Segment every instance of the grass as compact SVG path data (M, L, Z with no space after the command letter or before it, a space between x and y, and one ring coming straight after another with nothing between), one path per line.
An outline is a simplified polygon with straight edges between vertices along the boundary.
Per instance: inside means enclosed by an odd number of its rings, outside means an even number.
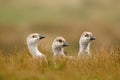
M57 0L43 0L45 1L39 0L11 0L13 1L5 0L1 0L0 3L0 80L120 80L120 45L120 38L119 33L120 27L120 9L119 11L120 4L120 0L98 0L100 1L92 0L64 0L59 1ZM82 32L87 31L92 32L97 39L91 46L93 56L89 59L86 58L79 61L76 58L71 61L67 61L65 60L62 64L60 63L57 64L57 68L53 63L52 58L51 46L52 42L56 36L62 36L66 39L69 44L69 48L65 49L69 55L77 56L78 48L78 41ZM40 60L36 60L32 58L29 54L28 50L25 45L26 43L26 36L33 32L37 32L41 34L45 34L47 38L43 40L40 45L40 49L47 57L48 61L48 65L41 64ZM113 45L108 45L111 44Z
M103 48L99 48L99 50L95 52L91 58L89 59L87 58L79 60L79 61L75 58L74 60L70 61L69 60L62 63L65 63L63 64L57 64L57 66L56 68L52 60L52 56L47 52L47 54L44 50L44 54L45 52L47 56L49 62L48 65L44 65L40 63L40 60L36 60L32 58L29 54L29 53L27 49L25 49L21 52L18 53L14 55L11 54L9 55L2 54L5 52L1 52L0 59L0 80L22 80L20 79L27 80L64 80L101 80L118 80L120 79L119 74L120 76L120 49L118 48L109 49Z

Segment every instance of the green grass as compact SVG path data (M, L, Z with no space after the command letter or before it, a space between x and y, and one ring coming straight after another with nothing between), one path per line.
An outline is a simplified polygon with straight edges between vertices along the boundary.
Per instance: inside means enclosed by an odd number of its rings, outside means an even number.
M46 1L48 2L40 1L42 2L38 1L38 2L35 0L34 1L32 0L31 1L27 0L23 1L18 1L14 0L10 2L8 1L1 1L0 12L0 22L4 22L9 21L13 23L17 23L25 21L26 22L47 21L51 21L51 20L55 22L58 21L62 21L63 19L74 20L86 21L91 20L100 20L111 21L115 21L119 22L120 21L120 17L119 13L120 13L119 9L120 5L119 1L112 1L114 2L107 0L109 1L105 0L98 1L92 0L88 1L80 0L82 1L73 0L66 2L68 1L55 1L57 0L51 1Z

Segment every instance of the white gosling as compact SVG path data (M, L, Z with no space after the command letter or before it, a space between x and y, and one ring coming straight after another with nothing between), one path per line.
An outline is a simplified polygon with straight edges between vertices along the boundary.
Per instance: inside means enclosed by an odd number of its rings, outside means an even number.
M64 38L62 37L58 37L54 39L56 40L53 41L52 47L52 50L54 54L54 56L61 56L65 57L66 56L64 52L64 47L67 47L68 45L68 44Z
M68 46L68 44L64 38L62 37L56 37L54 41L53 42L52 46L52 50L54 54L53 56L53 60L60 60L60 62L63 58L63 60L66 59L72 60L73 58L73 56L66 56L64 49L64 48Z
M44 38L46 37L43 35L41 35L37 33L34 33L30 35L27 37L27 44L29 51L33 58L40 58L46 61L46 56L39 51L38 48L39 41L43 39Z
M80 47L78 55L79 58L81 55L86 55L91 56L90 51L90 45L92 41L96 39L91 32L83 32L79 41L79 45Z

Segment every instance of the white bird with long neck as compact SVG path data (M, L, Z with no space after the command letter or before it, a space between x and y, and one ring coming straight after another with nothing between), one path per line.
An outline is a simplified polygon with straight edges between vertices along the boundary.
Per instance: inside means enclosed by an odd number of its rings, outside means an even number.
M30 35L27 37L27 44L29 51L33 58L38 58L45 59L46 61L46 56L39 51L38 49L38 45L41 39L42 41L42 39L46 37L43 35L41 35L37 33L34 33Z
M79 41L79 45L80 47L78 55L79 58L82 54L83 56L86 55L91 56L90 51L90 45L92 41L96 39L91 32L83 32Z
M55 57L56 56L61 56L66 57L65 53L64 52L64 47L67 47L68 45L68 44L64 38L62 37L58 37L56 38L55 38L54 42L53 40L52 49Z

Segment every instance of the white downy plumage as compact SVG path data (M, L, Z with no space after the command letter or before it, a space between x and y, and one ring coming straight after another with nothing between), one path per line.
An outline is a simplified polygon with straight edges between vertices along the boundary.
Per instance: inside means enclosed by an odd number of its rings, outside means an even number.
M38 58L45 59L46 61L46 56L39 51L38 49L38 45L41 39L42 41L42 39L46 37L43 35L41 35L37 33L34 33L30 35L27 37L27 44L29 51L33 58Z
M79 41L79 45L80 47L78 55L79 58L81 55L86 55L91 56L90 51L90 45L92 41L96 39L91 32L83 32Z
M65 57L66 56L64 52L64 47L67 47L68 45L68 44L64 38L62 37L58 37L56 38L55 38L54 42L53 40L52 49L55 57L56 56L61 56Z
M52 48L53 54L54 52L53 59L56 60L60 60L61 61L63 59L68 59L72 60L73 58L73 56L66 56L65 51L64 53L64 48L68 46L68 44L64 38L62 37L56 37L54 41L53 40Z

